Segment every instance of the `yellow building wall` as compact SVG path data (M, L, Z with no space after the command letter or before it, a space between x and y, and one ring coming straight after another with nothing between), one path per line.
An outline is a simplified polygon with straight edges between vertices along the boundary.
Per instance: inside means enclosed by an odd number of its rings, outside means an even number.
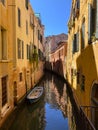
M4 7L0 1L0 37L1 35L1 27L6 30L6 36L7 52L7 58L6 60L2 60L0 55L0 87L1 85L2 85L1 80L2 77L7 75L8 76L7 81L8 101L6 105L2 108L2 104L1 97L2 93L1 86L0 89L0 125L1 125L8 115L12 110L15 104L13 103L17 103L26 93L26 91L30 90L31 87L34 87L35 84L36 83L37 83L42 76L43 74L43 64L45 64L41 61L39 61L39 68L36 68L34 72L33 63L30 63L29 59L27 59L27 44L30 45L30 43L34 44L42 50L43 49L42 45L38 46L38 40L37 31L35 33L34 31L30 24L30 15L33 14L36 23L34 24L38 25L38 22L31 6L29 2L28 10L26 9L25 4L25 0L6 0L6 3ZM24 59L18 59L18 53L17 55L18 50L17 45L17 38L18 38L23 41L24 41ZM18 27L18 15L17 11L19 7L21 11L21 27ZM28 22L28 34L26 34L26 19ZM20 81L20 75L18 74L22 73L22 81ZM33 34L34 32L35 39L33 39ZM15 95L15 93L17 90L17 95ZM43 29L41 28L40 28L41 30ZM0 39L1 41L1 36ZM0 48L1 50L1 45ZM35 79L35 83L34 82ZM1 118L2 116L2 120Z
M93 44L93 42L90 46L88 43L88 24L88 3L94 4L93 3L93 1L91 0L84 1L80 0L80 3L79 16L75 18L74 25L68 24L72 26L69 26L68 43L67 63L67 78L72 87L75 96L77 101L77 104L81 106L82 104L83 106L90 105L88 106L92 105L91 102L91 98L92 86L93 82L98 80L98 74L97 76L98 70L98 66L97 68L98 60L97 62L98 56L97 58L98 53L96 47L97 49L98 44L97 42ZM75 35L78 31L79 33L79 48L78 52L72 53L72 44L74 33ZM81 38L81 30L84 16L85 18L85 45L84 49L81 49L81 43L82 45ZM83 75L85 76L85 90L82 90L81 87L81 81L80 84L77 84L77 72L80 72L80 78L82 74ZM76 0L74 0L72 4L72 8L73 7L75 6ZM71 22L72 14L74 12L71 12L70 17L69 23ZM73 75L72 72L72 68L73 70Z
M13 83L12 79L13 75L13 53L12 48L13 50L12 45L12 38L11 29L12 29L10 25L11 25L12 22L10 18L11 18L10 15L10 9L8 5L8 0L6 0L4 6L1 1L0 3L0 125L3 121L4 119L5 121L5 118L9 113L12 109L13 107ZM5 76L7 76L7 102L3 107L2 104L2 78ZM2 44L1 41L1 28L4 32L5 30L4 41L5 46L6 50L7 57L5 58L7 59L3 59L1 53L2 52L3 52L1 45Z

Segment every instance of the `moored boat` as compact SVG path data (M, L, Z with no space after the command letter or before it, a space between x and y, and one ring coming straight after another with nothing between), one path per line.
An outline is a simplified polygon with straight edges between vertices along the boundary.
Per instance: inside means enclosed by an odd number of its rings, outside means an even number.
M39 86L37 87L36 87L33 89L31 91L27 96L27 100L31 103L37 102L39 100L43 93L43 87Z

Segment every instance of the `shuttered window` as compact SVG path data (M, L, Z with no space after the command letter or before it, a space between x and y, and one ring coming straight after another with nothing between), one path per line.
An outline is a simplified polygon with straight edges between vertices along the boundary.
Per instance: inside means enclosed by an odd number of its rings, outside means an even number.
M28 36L28 21L26 21L26 33Z
M21 12L19 8L18 9L18 25L20 28L21 24Z
M7 60L7 33L5 29L3 29L0 25L0 59L5 60Z
M30 55L30 47L27 43L27 59L29 59Z
M83 20L81 31L81 50L84 49L85 45L85 17Z
M85 91L85 76L83 75L81 75L81 90Z
M95 2L96 6L96 30L95 35L98 40L98 0L96 0L96 4Z
M38 40L40 40L40 30L38 30Z
M24 59L24 42L18 38L17 41L17 49L18 59Z
M77 34L74 34L74 38L72 42L72 47L73 45L72 49L73 47L73 55L74 53L79 51L79 33L75 33Z
M19 39L17 39L18 49L17 47L18 51L17 54L18 52L18 59L21 59L21 40Z
M22 40L22 59L24 59L24 42Z
M77 42L76 48L76 52L80 51L79 50L79 32L77 32L76 37L76 44Z
M2 106L4 106L7 102L7 76L6 76L2 78Z
M77 0L76 3L76 8L79 9L80 7L80 0Z
M29 0L25 0L25 6L28 11L28 6Z
M93 8L91 4L88 4L88 42L90 45L92 38L91 40L92 36L96 35L95 34L95 32L96 28L95 30L96 26L95 28L96 24L96 6L94 7Z
M91 36L92 34L91 33L92 27L91 23L92 25L92 9L91 4L88 4L88 41L90 44L91 40Z
M22 73L19 73L19 81L21 82L23 79Z

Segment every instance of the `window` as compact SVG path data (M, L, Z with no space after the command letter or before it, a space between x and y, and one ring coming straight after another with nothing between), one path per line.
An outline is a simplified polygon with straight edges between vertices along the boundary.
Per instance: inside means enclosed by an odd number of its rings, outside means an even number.
M43 38L41 34L40 36L40 42L42 43L43 42Z
M28 34L28 21L26 21L26 34Z
M28 6L29 0L25 0L25 6L28 11Z
M2 4L5 5L5 0L1 0Z
M72 42L73 46L72 44L73 48L73 55L74 53L79 51L79 33L77 33L75 34L74 35L73 44Z
M21 40L19 39L17 40L18 44L18 59L21 59Z
M83 20L81 31L81 50L84 49L85 45L85 17Z
M40 40L40 30L38 30L38 40Z
M7 76L6 76L1 79L2 85L1 83L2 87L2 106L4 106L7 102Z
M34 27L34 15L32 14L30 14L30 24L33 29Z
M0 59L2 60L6 60L7 58L7 39L5 38L7 38L6 34L6 30L2 28L1 28L0 32L1 30L0 37L0 47L1 45L0 50Z
M22 79L22 73L19 73L19 80L21 83Z
M27 43L27 59L29 59L30 53L30 47Z
M77 72L77 84L81 83L80 82L80 72Z
M21 12L19 8L18 9L18 25L20 28L21 24Z
M96 2L95 0L92 7L92 5L88 3L88 41L89 45L93 40L93 38L95 38L95 37L96 33L95 35L97 29L96 26L96 17L97 19L96 14Z
M18 55L18 59L23 59L24 57L24 42L19 39L17 39L17 48L18 52L17 50Z
M81 77L81 90L85 91L85 76L83 74Z
M77 0L75 6L75 16L78 17L79 15L80 4L80 0Z
M22 40L22 59L24 59L24 42Z

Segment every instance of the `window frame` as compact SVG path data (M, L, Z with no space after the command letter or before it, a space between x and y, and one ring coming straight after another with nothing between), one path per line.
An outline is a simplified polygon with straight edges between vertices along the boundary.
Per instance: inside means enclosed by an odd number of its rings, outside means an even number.
M6 29L5 29L1 27L0 28L0 60L7 60L8 58L8 53L7 40L7 33Z
M18 10L18 27L21 27L21 11L19 7Z

